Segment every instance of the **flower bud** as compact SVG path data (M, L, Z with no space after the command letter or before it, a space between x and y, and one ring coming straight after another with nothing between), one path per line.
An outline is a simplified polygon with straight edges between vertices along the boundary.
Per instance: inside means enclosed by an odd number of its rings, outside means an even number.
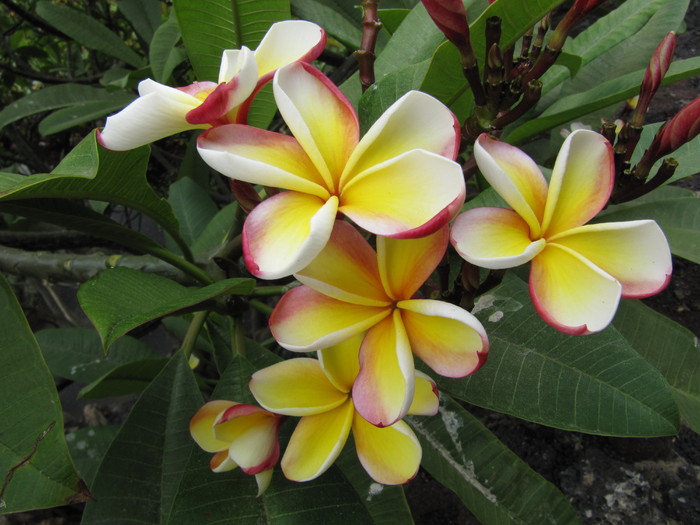
M464 60L465 58L474 57L469 38L469 28L465 9L462 0L421 0L429 15L440 30L444 33L445 37L457 47Z
M658 140L658 157L663 156L674 151L687 142L691 140L700 133L700 96L684 107L669 121L659 130L655 142Z
M652 98L660 86L673 58L676 45L676 36L675 32L670 32L665 36L657 47L649 63L641 86L639 98L630 123L637 126L643 125L645 115Z

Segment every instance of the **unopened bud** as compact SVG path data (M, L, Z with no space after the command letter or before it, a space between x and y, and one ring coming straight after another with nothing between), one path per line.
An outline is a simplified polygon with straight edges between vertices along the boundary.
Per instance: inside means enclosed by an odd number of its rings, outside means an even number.
M654 52L646 70L644 78L641 87L638 101L631 119L632 124L638 126L643 125L645 116L649 105L654 95L660 86L663 79L672 61L676 45L676 34L670 31L662 40Z
M239 205L244 212L248 213L260 203L261 199L252 184L242 181L234 179L230 179L230 188Z
M659 156L663 156L674 151L687 142L691 140L700 133L700 96L684 107L669 121L660 129L657 135Z
M438 28L442 31L446 38L458 48L463 59L464 65L473 65L475 59L470 41L468 23L465 9L462 0L421 0L428 13Z

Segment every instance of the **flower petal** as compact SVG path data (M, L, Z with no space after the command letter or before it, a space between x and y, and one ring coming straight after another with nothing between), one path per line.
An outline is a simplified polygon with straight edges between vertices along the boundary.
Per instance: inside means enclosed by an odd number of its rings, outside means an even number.
M542 224L542 230L548 237L584 224L594 217L606 204L613 188L615 171L612 147L606 139L597 132L581 129L573 132L567 137L557 157L550 181L546 207Z
M402 323L400 314L396 309L391 317L387 317L367 332L360 349L360 371L353 386L352 395L357 412L374 425L384 427L391 425L403 417L410 406L413 396L415 379L413 358L406 333Z
M431 416L437 414L439 407L439 394L436 383L428 376L420 371L416 370L416 377L414 395L412 403L407 413L413 415Z
M342 342L332 346L318 351L318 357L321 367L332 384L340 391L349 393L359 372L359 350L365 334L364 332L355 335L348 339Z
M201 100L182 90L159 84L149 78L140 83L139 88L142 94L117 114L108 117L104 128L99 134L99 141L106 148L115 151L122 151L129 150L186 130L210 127L206 124L198 125L189 124L185 117L188 112L200 105Z
M482 134L477 140L474 147L474 156L481 172L498 194L523 218L530 228L532 236L537 237L541 235L540 225L544 212L547 195L547 183L538 166L531 158L519 149L515 147Z
M416 91L410 91L404 95L382 114L363 137L349 159L340 183L345 184L354 176L363 171L414 149L423 149L454 160L458 152L460 134L458 121L447 107L432 96Z
M474 372L485 362L489 347L486 331L476 317L462 308L442 301L420 299L414 300L400 301L397 305L401 312L403 321L413 352L437 373L447 377L462 377Z
M416 474L420 465L422 454L420 443L411 429L405 422L399 421L390 427L379 428L366 421L356 414L354 418L352 427L356 450L360 461L367 473L377 482L388 485L402 484L412 479Z
M562 332L572 334L583 334L597 332L603 329L612 321L618 305L621 293L621 286L619 282L589 261L569 248L554 243L548 245L532 262L529 282L531 298L535 308L547 323Z
M298 143L294 138L285 135L238 124L230 124L213 128L202 134L197 141L198 152L208 165L226 176L238 180L315 195L325 200L330 196L324 185L324 181Z
M211 458L210 463L210 469L214 472L218 473L225 472L232 470L239 466L229 457L228 447L225 451L218 452Z
M390 314L391 310L386 308L349 304L326 296L306 286L299 286L289 291L281 298L270 317L269 324L272 334L281 346L292 351L314 351L334 345L368 329Z
M306 416L328 411L342 404L348 397L347 393L340 391L329 381L320 365L318 360L310 358L295 358L280 362L262 369L254 373L249 384L251 392L260 405L275 413L292 416Z
M360 233L345 221L336 221L328 243L310 264L294 274L298 280L319 292L339 300L356 304L372 306L388 306L391 301L384 292L379 275L376 253Z
M317 25L311 22L300 20L288 20L275 23L269 29L255 51L255 58L257 62L259 76L263 77L283 66L298 60L309 62L318 57L325 47L326 39L325 31Z
M189 426L190 433L197 444L206 452L218 452L228 449L229 442L216 439L214 433L214 422L222 412L231 407L240 404L235 402L222 400L215 400L207 403L200 408L194 415L190 421Z
M340 199L340 211L361 227L375 234L400 238L421 237L432 233L451 220L464 202L465 188L462 171L458 164L442 156L423 150L414 150L366 170L343 187Z
M359 124L354 109L337 87L321 72L305 63L295 62L278 70L273 81L274 94L279 110L292 133L302 146L326 182L326 187L333 192L337 190L337 184L348 158L359 140Z
M295 481L306 481L316 478L329 468L341 452L347 440L353 420L354 410L352 400L348 399L345 403L330 411L315 415L303 417L297 425L290 439L281 462L281 466L285 476L289 479Z
M497 269L511 268L528 262L540 252L545 247L545 239L539 239L534 242L530 240L530 232L527 224L518 213L511 209L492 207L480 207L466 211L458 216L453 224L451 232L451 241L456 250L464 259L473 264L484 268Z
M248 47L243 46L239 49L228 49L223 51L218 78L218 84L227 83L237 77L241 86L245 86L249 92L241 101L248 97L254 89L259 76L255 53L251 51Z
M557 236L555 242L577 252L620 282L622 286L622 296L634 298L646 297L662 290L669 282L672 270L672 260L669 246L663 232L656 222L651 220L640 220L625 222L591 224L569 230Z
M255 478L257 486L258 486L257 497L259 497L266 491L269 486L271 482L273 473L273 468L255 474Z
M449 234L449 228L446 224L436 232L428 236L416 239L394 239L383 237L377 237L377 257L381 278L388 295L394 299L410 299L420 287L430 276L444 256L448 244Z
M264 201L250 213L244 224L242 236L243 251L246 264L251 274L264 279L278 279L292 274L308 265L326 244L331 233L337 212L337 197L332 197L325 202L315 196L290 191L278 194Z

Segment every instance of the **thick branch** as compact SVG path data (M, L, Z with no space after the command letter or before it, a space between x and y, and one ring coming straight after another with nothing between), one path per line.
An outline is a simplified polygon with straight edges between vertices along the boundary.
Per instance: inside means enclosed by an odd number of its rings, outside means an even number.
M374 68L374 63L376 56L374 52L378 33L382 25L378 17L378 0L362 0L363 14L363 30L360 48L354 53L359 66L360 78L363 92L367 90L375 81Z

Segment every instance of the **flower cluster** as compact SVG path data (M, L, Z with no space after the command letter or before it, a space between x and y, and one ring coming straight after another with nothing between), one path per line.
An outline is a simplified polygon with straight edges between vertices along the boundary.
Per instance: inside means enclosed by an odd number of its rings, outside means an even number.
M358 118L352 105L323 73L309 64L323 49L325 32L310 22L291 21L274 24L255 52L245 49L224 51L218 83L200 82L178 90L147 80L140 85L141 98L108 120L99 140L110 149L128 149L186 129L207 128L198 140L198 151L208 165L234 180L283 190L255 206L245 220L242 235L244 260L251 274L267 280L294 276L301 284L282 296L270 318L270 330L279 344L291 352L318 352L318 359L300 356L257 371L248 385L259 406L220 400L208 402L191 420L191 433L203 450L214 453L210 467L217 472L237 467L255 476L262 493L280 456L278 433L284 416L300 417L281 460L282 471L290 480L305 481L319 476L335 461L352 431L358 458L371 477L382 484L404 483L416 474L422 453L417 438L403 419L406 414L433 415L439 409L436 383L414 368L414 354L438 375L457 378L476 372L486 359L490 345L484 328L472 314L454 304L422 296L420 290L444 258L450 241L464 260L484 268L501 269L531 262L530 292L537 311L556 329L574 334L599 331L610 323L621 296L642 297L656 292L668 282L671 266L667 241L654 221L586 225L607 203L613 184L614 167L610 144L594 131L578 130L568 135L548 183L535 163L520 150L482 134L475 144L475 159L484 176L511 208L474 208L456 217L465 201L465 180L457 159L461 127L451 112L433 97L413 90L399 99L360 137ZM291 135L257 129L246 124L247 109L260 87L272 78L275 101ZM375 248L367 241L364 231L376 236Z

